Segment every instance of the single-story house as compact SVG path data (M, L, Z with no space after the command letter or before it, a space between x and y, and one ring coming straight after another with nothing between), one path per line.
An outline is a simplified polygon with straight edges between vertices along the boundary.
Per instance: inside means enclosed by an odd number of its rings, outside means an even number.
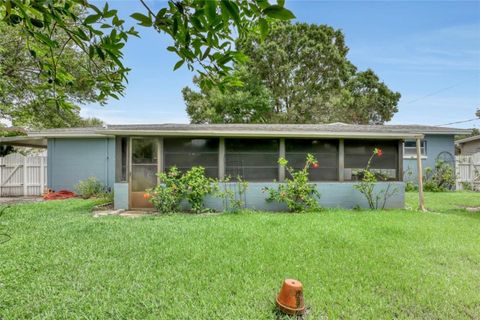
M471 155L476 153L480 153L480 135L476 135L476 136L469 137L455 141L455 144L458 148L461 155Z
M29 132L26 137L0 139L0 143L37 146L42 145L48 148L48 187L54 190L72 189L80 180L95 176L113 190L116 208L133 209L149 208L150 204L143 197L145 189L155 186L157 182L156 173L176 166L183 171L198 165L205 167L207 176L221 179L227 176L240 176L249 183L245 198L247 207L264 210L280 210L285 208L279 204L266 202L262 188L283 182L288 173L277 162L280 157L285 157L295 169L303 165L307 153L313 153L319 162L319 168L310 168L310 180L316 184L321 195L320 204L325 207L366 207L367 203L361 194L353 188L358 179L357 172L365 167L374 148L382 148L383 155L372 160L372 168L386 177L387 181L377 184L378 191L390 184L399 191L387 201L386 208L404 208L404 171L408 168L416 168L415 139L422 139L421 149L424 166L432 166L441 153L454 154L454 134L468 134L469 130L429 126L403 125L352 125L336 123L313 125L277 124L166 124L140 125L109 125L104 127L56 129ZM220 208L221 199L207 199L209 207Z

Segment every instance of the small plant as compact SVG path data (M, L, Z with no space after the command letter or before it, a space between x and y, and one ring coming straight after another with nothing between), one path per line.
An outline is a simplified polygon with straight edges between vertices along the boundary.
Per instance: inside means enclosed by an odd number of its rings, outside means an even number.
M407 181L405 184L405 191L408 192L418 191L418 187L411 181Z
M193 212L198 213L205 211L203 203L205 197L212 194L218 190L218 185L216 180L205 176L205 170L202 166L193 167L188 171L180 177L181 185L183 188L183 197L187 200L190 205Z
M246 202L246 191L248 188L248 182L242 179L241 176L237 176L236 181L237 182L231 183L231 178L228 176L220 182L221 189L223 189L218 191L217 195L222 199L224 211L231 212L237 212L245 208Z
M288 208L291 212L295 212L312 211L320 209L318 202L320 195L316 188L316 184L309 183L309 167L318 168L318 162L311 153L307 155L304 167L300 170L294 170L292 167L288 166L288 161L282 157L277 162L282 166L284 166L292 178L286 178L284 183L279 184L277 189L265 187L263 190L269 193L267 200L268 202L275 201L286 204Z
M146 190L144 198L152 203L154 207L158 212L163 213L178 212L183 195L182 189L181 174L177 167L171 167L168 172L163 172L156 174L160 178L161 184L151 189Z
M100 197L105 195L108 191L104 184L95 177L89 177L89 178L79 181L79 183L75 185L74 189L75 189L76 193L82 197L84 199L88 199L94 197Z
M205 169L199 166L193 167L188 171L183 174L176 167L172 167L167 173L158 173L157 175L160 179L160 184L154 188L146 190L145 199L151 202L157 211L161 213L178 212L182 200L186 200L190 205L193 212L198 213L205 211L203 204L204 198L208 195L213 194L218 188L216 180L205 176Z
M370 209L384 209L388 199L392 196L398 191L397 188L391 189L392 184L388 184L386 189L381 190L375 194L374 190L375 186L378 181L378 176L371 169L371 163L372 159L376 156L380 157L383 155L383 151L379 148L375 148L367 163L365 169L361 170L361 180L359 184L354 185L354 188L363 194L367 200ZM386 180L386 178L382 178L382 180Z

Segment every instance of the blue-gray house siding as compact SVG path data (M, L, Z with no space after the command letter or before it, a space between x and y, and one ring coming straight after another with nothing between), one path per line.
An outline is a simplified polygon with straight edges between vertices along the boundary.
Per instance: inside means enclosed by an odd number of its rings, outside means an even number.
M445 151L449 153L454 156L455 154L454 135L431 135L426 134L424 139L427 141L427 146L426 157L422 157L422 167L424 172L427 167L434 168L435 164L437 158L440 153ZM403 165L404 175L404 180L417 180L417 162L416 157L412 157L408 158L404 157Z
M94 176L111 189L113 189L115 177L115 138L52 138L48 140L48 167L47 180L49 188L56 190L66 189L70 190L74 190L74 186L81 180Z

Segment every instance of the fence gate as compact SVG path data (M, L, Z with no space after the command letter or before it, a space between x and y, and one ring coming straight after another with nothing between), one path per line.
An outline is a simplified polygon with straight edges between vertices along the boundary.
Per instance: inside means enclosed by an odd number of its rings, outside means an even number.
M47 161L46 156L39 155L25 156L15 153L0 158L0 197L21 196L37 196L42 195L46 186L46 181Z
M456 156L456 186L457 190L471 189L476 191L480 191L480 153L476 153L471 155L464 155Z

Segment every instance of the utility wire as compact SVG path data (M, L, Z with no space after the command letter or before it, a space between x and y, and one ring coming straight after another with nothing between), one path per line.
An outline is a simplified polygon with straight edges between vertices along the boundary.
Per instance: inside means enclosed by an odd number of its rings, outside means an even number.
M466 120L454 122L444 124L436 125L439 126L445 126L450 125L463 123L470 122L477 120L480 120L480 118L474 118L472 119Z
M430 93L426 95L410 101L408 102L406 102L406 104L410 104L437 94L448 90L460 85L461 84L462 84L467 81L462 81L448 87L446 87Z

